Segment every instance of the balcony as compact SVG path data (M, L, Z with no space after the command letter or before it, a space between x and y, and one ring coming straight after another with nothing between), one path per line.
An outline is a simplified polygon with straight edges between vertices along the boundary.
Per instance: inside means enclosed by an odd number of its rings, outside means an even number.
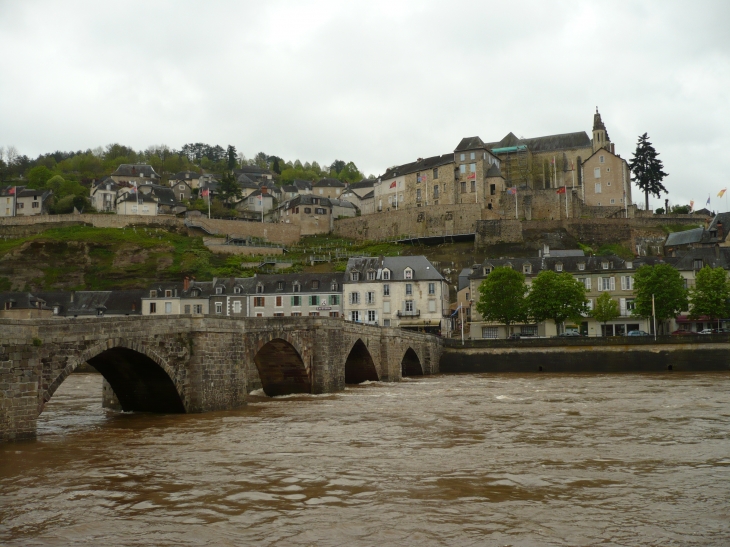
M397 316L400 317L420 317L420 310L415 309L417 310L412 310L408 311L404 310L398 310L397 312Z

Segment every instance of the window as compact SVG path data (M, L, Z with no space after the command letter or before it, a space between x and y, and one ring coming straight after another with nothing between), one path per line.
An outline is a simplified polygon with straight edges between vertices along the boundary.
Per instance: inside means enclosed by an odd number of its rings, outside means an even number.
M203 308L202 304L196 304L198 305L193 305L193 313L200 314L204 313L203 312Z
M615 291L615 277L603 277L599 278L599 282L598 291Z
M275 317L284 317L284 312L274 312L273 315Z
M276 307L280 307L283 305L283 301L282 296L276 296L275 299L275 305Z
M166 302L165 305L165 313L168 314L172 313L172 303L170 302Z
M435 283L431 282L429 282L428 285L428 294L430 295L434 295L435 293Z
M265 297L254 297L254 307L264 307L265 303Z
M589 298L587 298L587 305L586 303L587 308L589 311L593 310L594 306L593 305L593 299Z
M318 296L316 295L310 295L309 300L309 305L312 306L317 306L318 304Z
M621 290L633 290L634 286L633 285L633 277L631 276L620 276L621 284Z
M595 169L594 167L594 178L599 179L597 178L601 178L601 174L600 167L596 167Z
M386 314L390 314L391 310L391 306L389 301L384 301L383 304L383 313Z
M420 202L422 198L421 197L421 190L420 188L416 190L416 201L419 202Z
M301 288L300 284L297 282L296 281L293 285L292 289L294 293L299 293Z
M390 293L389 284L384 284L383 287L383 296L390 296Z
M470 155L470 159L473 160L475 159L475 152L471 152Z
M301 296L297 295L291 297L291 306L300 306L301 304Z
M595 186L595 192L596 194L600 194L602 191L601 187L601 183L596 183ZM600 206L600 203L599 204Z
M409 296L413 294L412 283L411 285L410 283L405 285L406 292L406 296L407 294Z
M586 290L590 290L591 288L591 278L578 278L578 281L583 284Z
M319 280L313 280L312 283L312 289L314 290L318 290L319 288Z
M498 328L496 327L482 327L482 338L495 339L498 337Z
M367 280L369 280L371 281L376 279L376 272L372 270L369 270L367 273Z
M439 197L439 187L438 185L434 185L433 190L433 197L434 199L438 199Z
M235 286L234 289L234 293L236 294L240 294L242 289L241 288L240 286Z
M476 190L476 182L475 180L471 180L470 191L472 193L474 193Z
M216 288L216 294L222 294L223 292L223 287L219 286L217 287Z
M526 325L521 327L521 335L526 336L537 336L538 332L537 325Z
M434 168L433 171L433 179L437 179L438 177L438 168Z
M421 174L419 173L417 173L416 179L416 183L420 183L421 181Z
M278 281L277 284L277 290L284 290L285 282L283 281Z
M156 314L156 303L152 302L154 303L150 303L149 308L149 313L152 314Z
M461 153L463 154L460 154L460 161L464 161L465 159L465 154Z
M323 208L315 208L315 214L319 215L323 215L326 214L326 210Z
M304 208L304 213L307 214L311 214L311 208L307 207ZM320 194L322 191L323 190L320 190Z
M165 290L165 297L167 298L172 297L172 290Z
M609 262L607 261L605 261L601 263L602 269L608 269L609 267Z
M329 299L330 305L335 306L340 304L340 302L339 295L330 295Z
M368 310L367 312L368 322L372 322L371 323L376 321L376 314L375 310Z
M375 293L371 291L367 292L366 293L366 304L374 304L375 302Z
M340 314L336 311L329 313L329 317L334 318L338 318Z
M350 320L353 322L359 322L360 320L360 312L356 310L354 310L350 312Z
M391 323L390 319L384 319L383 322L383 326L386 327L390 327Z
M703 267L703 260L701 259L694 259L693 262L693 269L698 270L702 269Z
M633 263L631 261L627 261L625 264L626 268L628 269L632 269L633 267Z
M405 311L408 312L413 312L414 310L414 301L412 300L406 300L405 303Z
M469 165L469 169L470 173L475 173L476 171L476 163L472 163L470 164Z
M234 301L233 306L233 312L236 313L240 313L242 308L242 304L241 301Z
M184 312L185 314L189 314L190 312L190 305L185 305L184 308Z
M301 312L292 312L291 315L293 317L299 317L301 316Z
M461 164L459 167L459 170L460 174L464 174L466 171L466 166L465 164Z
M360 302L360 296L358 292L353 292L351 293L350 294L350 304L359 304Z
M222 302L216 302L215 305L215 313L218 314L222 314Z
M580 271L584 271L585 269L585 263L578 263L578 270Z
M413 272L410 268L406 268L408 269L404 270L404 278L407 279L412 279L412 276Z
M523 274L531 274L532 272L532 268L531 264L523 264Z
M615 204L615 199L611 198L610 200L610 204ZM610 183L609 184L610 186Z
M152 298L156 298L157 296L157 291L155 290L151 290L150 293L150 297Z
M358 281L359 279L359 272L351 272L351 280L354 281Z
M258 284L256 288L256 293L261 294L264 292L264 288L262 284Z
M331 285L331 291L337 291L338 289L338 283L335 281L333 281Z
M428 303L428 311L433 313L434 312L436 311L436 301L434 300L429 300Z
M607 186L611 186L611 182L609 181L607 181Z
M460 184L461 189L461 193L466 193L467 189L465 180L464 182L463 180Z
M32 204L32 208L39 208L39 202L33 202Z
M605 161L605 156L601 155L599 157L599 163L604 163Z
M555 266L555 271L560 272L564 271L563 270L563 264L561 263L556 263Z
M383 269L382 272L382 279L385 280L390 280L390 270L387 269Z

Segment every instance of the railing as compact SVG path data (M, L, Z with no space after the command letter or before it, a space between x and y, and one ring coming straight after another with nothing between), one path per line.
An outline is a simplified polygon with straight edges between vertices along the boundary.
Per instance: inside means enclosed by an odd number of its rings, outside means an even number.
M398 310L397 312L397 316L400 317L419 317L420 315L420 310Z

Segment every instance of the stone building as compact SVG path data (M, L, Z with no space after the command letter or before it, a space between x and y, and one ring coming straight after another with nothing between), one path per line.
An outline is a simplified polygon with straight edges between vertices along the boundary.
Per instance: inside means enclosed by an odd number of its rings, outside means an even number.
M449 288L445 279L424 256L408 256L410 257L353 258L349 259L345 274L343 311L345 319L349 321L376 325L416 329L436 333L442 330L442 322L449 306Z
M144 164L122 164L110 175L113 181L117 183L122 182L132 184L136 182L138 186L147 183L158 184L160 181L160 175L154 170L152 166Z
M336 179L328 178L324 178L312 184L312 194L317 196L326 198L339 199L340 195L346 190L347 186L346 184Z
M48 214L50 199L54 193L50 190L36 189L17 187L15 194L15 203L16 207L15 216L31 216L44 214Z
M315 194L308 195L304 194L283 203L273 213L273 221L300 226L302 236L330 232L333 226L333 207L330 199L320 197Z
M148 315L210 314L210 299L217 281L200 282L186 278L183 282L158 282L152 285L141 300L142 314Z
M626 209L632 205L631 188L631 173L627 162L623 159L606 148L599 148L581 164L581 178L583 182L583 192L582 199L587 206L618 206ZM611 149L613 149L613 143L609 143Z
M170 177L169 182L171 187L178 183L183 182L189 186L193 190L199 189L200 181L201 174L191 171L182 171L177 173Z
M113 181L110 177L109 176L97 183L92 185L90 189L90 200L93 207L100 212L116 212L117 196L120 188L118 184Z

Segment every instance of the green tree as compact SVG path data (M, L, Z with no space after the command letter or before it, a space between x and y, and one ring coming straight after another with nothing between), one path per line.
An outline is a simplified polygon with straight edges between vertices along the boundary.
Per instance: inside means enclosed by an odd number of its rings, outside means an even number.
M269 167L268 159L268 155L267 154L263 152L258 152L254 158L255 164L255 165L261 168L268 169Z
M612 298L608 292L603 292L596 301L596 304L592 313L593 318L600 322L604 325L604 332L605 330L605 326L607 322L617 318L620 314L618 302Z
M235 201L239 201L242 196L242 188L238 183L235 176L232 172L226 172L223 176L218 186L218 190L220 198L224 203L228 203L230 207L233 207Z
M237 167L237 154L235 146L231 145L228 145L226 153L227 155L227 167L230 172Z
M649 211L649 193L659 198L662 192L667 193L666 189L662 183L663 179L669 175L663 171L663 165L662 161L658 159L658 154L651 143L648 139L648 134L644 133L638 140L637 147L633 157L629 163L629 168L633 174L632 178L637 185L645 194L645 210Z
M493 270L479 286L479 299L476 304L476 308L479 314L487 321L502 323L506 325L508 333L510 325L519 322L524 322L527 318L527 309L525 297L527 288L523 274L508 267L500 267Z
M54 175L52 171L42 164L29 170L27 175L29 188L38 189L44 188L48 180L50 180Z
M588 312L585 286L567 272L557 273L551 270L543 270L534 279L527 298L530 316L538 322L550 319L555 322L556 327L567 319L578 319Z
M692 211L689 205L676 205L671 208L671 212L674 214L688 214Z
M337 159L331 164L330 169L330 173L333 177L337 175L345 168L346 164L347 163L342 160L337 160Z
M678 270L668 264L659 264L652 266L647 264L639 268L634 275L635 307L633 314L642 317L652 317L652 295L654 296L656 319L661 322L677 316L680 312L688 308L688 292L684 285L684 280Z
M697 272L694 287L689 290L690 318L695 319L701 316L707 316L712 320L717 320L730 316L730 310L728 304L730 300L730 286L727 273L722 267L713 268L706 266Z

